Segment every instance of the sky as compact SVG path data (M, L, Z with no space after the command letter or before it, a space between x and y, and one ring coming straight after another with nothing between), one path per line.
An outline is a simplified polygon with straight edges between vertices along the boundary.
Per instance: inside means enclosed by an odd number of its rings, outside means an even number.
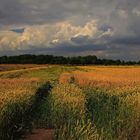
M90 55L95 55L100 58L114 59L129 60L140 60L140 0L0 0L0 56L7 55L34 54L48 54L69 56Z

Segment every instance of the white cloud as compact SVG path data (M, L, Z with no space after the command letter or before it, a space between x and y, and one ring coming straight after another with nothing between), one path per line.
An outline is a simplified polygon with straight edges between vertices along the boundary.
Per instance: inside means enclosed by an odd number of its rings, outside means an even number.
M132 13L138 15L136 16L140 16L140 10L134 9L133 9Z
M118 15L122 18L127 19L128 18L128 14L127 11L123 10L118 10Z
M82 36L86 36L93 37L97 32L98 31L97 26L97 21L95 20L91 20L93 21L88 22L83 26L76 26L67 21L65 22L61 22L53 24L37 25L31 26L27 26L25 27L25 31L22 33L21 34L10 31L4 31L0 32L0 49L3 49L7 47L9 50L9 48L14 49L21 49L23 50L30 46L39 46L41 45L46 46L50 46L50 43L56 43L70 40L73 37Z
M99 37L99 38L107 36L112 37L114 34L113 30L110 28L108 28L107 31L103 32Z

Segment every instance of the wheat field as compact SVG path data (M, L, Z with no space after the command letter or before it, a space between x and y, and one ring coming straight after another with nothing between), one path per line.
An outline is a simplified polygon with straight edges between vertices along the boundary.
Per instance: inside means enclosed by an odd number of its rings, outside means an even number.
M61 82L65 81L71 77L72 75L75 79L80 85L84 85L93 84L95 86L97 84L105 86L109 85L112 86L125 86L129 85L132 86L136 86L140 84L140 68L132 67L121 68L113 67L79 67L82 69L87 71L75 71L71 74L67 73L64 73L60 79Z
M53 140L58 140L140 140L140 74L140 67L136 66L85 66L61 66L41 66L33 68L27 68L27 70L18 70L3 72L0 73L0 110L1 108L0 117L0 139L3 140L19 139L35 128L42 128L54 130Z

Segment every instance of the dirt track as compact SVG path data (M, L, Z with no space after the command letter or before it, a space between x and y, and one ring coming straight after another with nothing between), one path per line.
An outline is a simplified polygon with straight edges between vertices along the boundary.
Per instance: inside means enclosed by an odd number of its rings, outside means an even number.
M52 129L37 129L33 130L31 134L26 136L23 140L53 140L54 130Z

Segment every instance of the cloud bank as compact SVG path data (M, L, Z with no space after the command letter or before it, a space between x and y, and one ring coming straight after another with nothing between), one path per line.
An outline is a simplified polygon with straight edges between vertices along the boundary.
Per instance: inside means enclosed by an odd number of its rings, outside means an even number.
M86 0L73 0L69 1L67 0L3 0L5 1L0 0L0 55L11 55L27 53L38 54L45 53L43 54L68 55L82 55L93 54L103 58L107 58L131 60L140 60L140 27L139 29L140 21L140 0Z

